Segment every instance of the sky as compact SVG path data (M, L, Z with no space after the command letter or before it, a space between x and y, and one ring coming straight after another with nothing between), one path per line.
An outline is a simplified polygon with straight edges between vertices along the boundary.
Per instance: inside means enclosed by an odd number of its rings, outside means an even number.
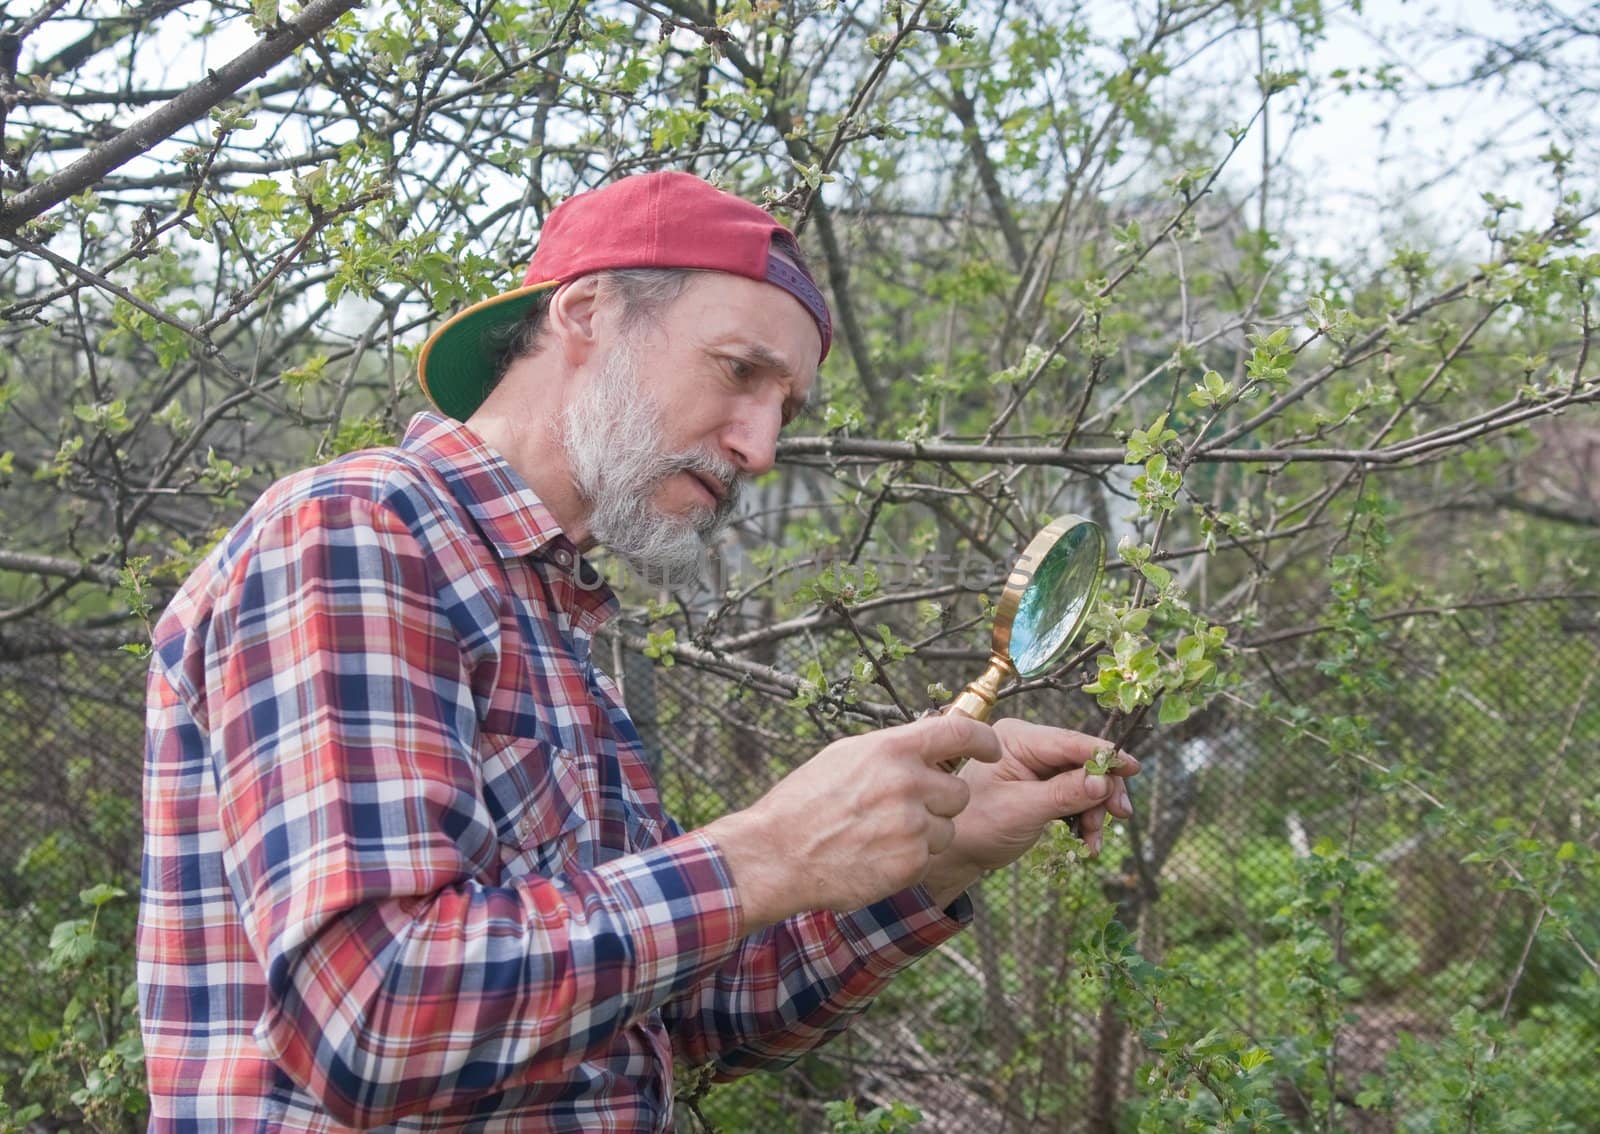
M1435 242L1467 252L1487 247L1480 223L1485 208L1480 195L1487 190L1521 202L1527 224L1547 222L1555 202L1549 181L1525 167L1552 144L1545 118L1526 94L1480 84L1470 90L1416 91L1426 84L1442 86L1465 75L1482 56L1482 45L1430 35L1431 48L1419 48L1419 29L1461 28L1500 39L1515 38L1520 23L1504 0L1437 0L1431 3L1367 2L1360 17L1343 10L1330 20L1329 33L1312 59L1312 70L1322 75L1392 62L1413 92L1403 100L1373 92L1331 93L1321 101L1318 120L1291 140L1286 159L1312 207L1300 210L1292 234L1305 248L1336 257L1366 243L1392 247L1389 237L1406 232L1427 233ZM1596 190L1593 139L1575 155L1579 179L1591 196ZM1572 0L1556 0L1568 12L1591 6ZM1595 55L1600 41L1578 47ZM1454 168L1454 173L1435 181L1441 171Z

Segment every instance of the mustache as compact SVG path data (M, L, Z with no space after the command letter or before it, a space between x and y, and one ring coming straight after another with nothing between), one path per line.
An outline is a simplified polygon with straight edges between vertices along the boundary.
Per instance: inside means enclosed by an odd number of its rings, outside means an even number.
M747 478L733 463L706 450L691 450L674 454L664 454L661 459L660 472L657 483L680 472L689 472L707 476L725 487L712 518L718 523L727 518L737 507Z

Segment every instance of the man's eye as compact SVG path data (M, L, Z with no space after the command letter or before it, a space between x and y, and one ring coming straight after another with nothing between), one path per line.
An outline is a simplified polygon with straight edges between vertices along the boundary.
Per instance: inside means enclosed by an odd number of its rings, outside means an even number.
M754 375L755 369L753 364L745 360L732 357L729 361L731 372L735 378L742 380L748 379Z

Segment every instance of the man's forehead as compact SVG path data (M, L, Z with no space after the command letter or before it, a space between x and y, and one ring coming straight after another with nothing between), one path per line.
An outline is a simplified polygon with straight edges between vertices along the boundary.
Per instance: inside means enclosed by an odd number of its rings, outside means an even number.
M784 374L798 386L813 386L817 372L820 337L816 325L804 307L790 294L774 285L723 273L695 273L699 282L720 284L721 288L701 293L699 336L707 347L719 349L737 348L751 361Z

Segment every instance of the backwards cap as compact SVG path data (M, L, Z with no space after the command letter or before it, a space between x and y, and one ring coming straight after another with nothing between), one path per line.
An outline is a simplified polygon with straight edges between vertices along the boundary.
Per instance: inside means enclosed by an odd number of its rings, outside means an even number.
M827 358L832 336L831 315L819 288L800 262L794 235L758 206L716 188L692 174L667 171L627 177L602 188L570 197L548 215L522 288L487 299L453 316L426 341L419 357L419 380L430 399L445 414L464 421L482 402L493 381L503 334L496 333L524 318L543 292L582 276L612 269L662 268L719 271L773 284L794 296L816 323L821 337L821 358Z

